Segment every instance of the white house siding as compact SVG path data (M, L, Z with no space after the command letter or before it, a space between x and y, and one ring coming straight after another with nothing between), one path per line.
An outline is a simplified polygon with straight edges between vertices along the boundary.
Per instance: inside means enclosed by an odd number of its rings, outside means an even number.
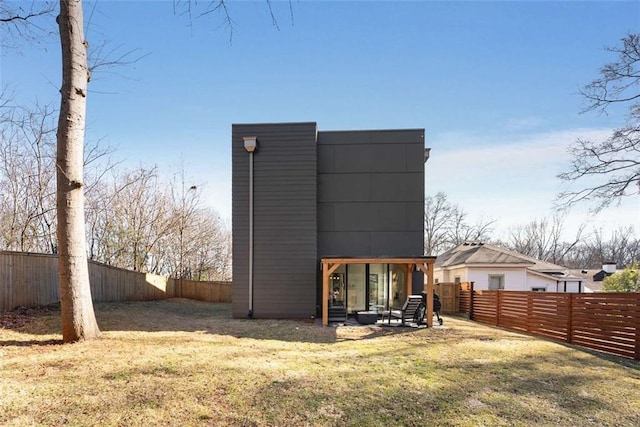
M530 290L530 286L527 282L527 276L524 268L498 268L494 267L478 268L467 268L467 281L471 281L474 282L474 290L488 290L488 285L489 275L503 275L505 290Z
M549 278L545 278L528 272L527 277L527 286L529 288L524 290L531 290L534 288L544 288L548 292L556 292L556 281ZM562 292L562 288L558 291ZM577 287L574 291L577 292Z
M586 283L583 280L579 287L578 281L566 281L566 292L570 293L585 292L589 293L594 291L585 287ZM548 286L547 291L550 292L565 292L565 284L564 280L558 280L557 285L555 280Z
M434 280L436 280L440 283L444 283L455 282L456 277L460 277L460 282L465 282L469 281L467 278L467 269L464 267L457 267L459 268L454 268L450 270L444 270L438 269L434 271Z

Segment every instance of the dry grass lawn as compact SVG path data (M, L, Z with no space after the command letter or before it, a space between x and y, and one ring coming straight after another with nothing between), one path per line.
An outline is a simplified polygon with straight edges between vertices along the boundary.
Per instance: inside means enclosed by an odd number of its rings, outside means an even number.
M377 426L559 426L640 426L640 364L488 327L456 318L445 318L445 328L424 329L365 327L324 328L310 323L292 321L231 319L230 306L177 299L164 301L96 304L96 312L104 338L94 342L60 345L58 312L41 312L31 322L16 329L0 329L0 425L111 425L134 426L150 425L279 426Z

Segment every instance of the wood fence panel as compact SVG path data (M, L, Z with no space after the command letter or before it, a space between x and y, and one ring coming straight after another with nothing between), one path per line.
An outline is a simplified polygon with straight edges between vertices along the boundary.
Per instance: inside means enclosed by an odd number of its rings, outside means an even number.
M0 311L10 310L19 306L26 306L45 305L55 303L59 300L57 269L57 257L51 255L14 252L0 252Z
M473 292L473 319L479 322L497 326L498 324L498 291L493 291L481 290Z
M53 255L0 251L0 312L11 310L19 306L29 307L57 303L59 299L57 256ZM94 302L154 300L177 297L176 280L167 277L127 270L91 261L88 265L92 298ZM226 282L206 282L184 281L187 285L187 294L204 301L223 302L231 302L231 284Z
M518 291L473 291L468 305L473 314L471 318L477 321L559 341L565 342L624 357L640 360L640 293L550 293ZM461 289L461 296L466 292Z
M625 357L640 359L638 352L638 343L640 339L640 293L596 293L592 294L574 294L572 304L572 343Z
M434 284L434 292L439 296L441 304L441 314L456 314L459 310L460 288L459 283L449 282L451 283L442 283Z
M569 335L567 326L568 324L570 298L571 294L563 293L552 293L528 292L528 325L527 329L529 333L561 341L566 341Z
M459 307L458 312L466 315L471 317L472 311L472 302L473 282L460 282L459 299Z
M522 331L528 331L527 310L528 292L513 291L515 292L500 292L499 321L499 326Z
M225 303L231 302L231 297L232 293L231 282L215 282L195 281L180 279L179 278L177 286L179 290L176 296L203 301Z

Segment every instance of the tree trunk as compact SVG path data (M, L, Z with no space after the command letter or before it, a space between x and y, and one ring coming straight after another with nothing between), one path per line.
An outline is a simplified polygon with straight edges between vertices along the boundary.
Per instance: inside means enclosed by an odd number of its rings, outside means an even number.
M60 13L57 19L60 32L62 51L62 76L61 103L57 134L56 174L57 180L57 212L58 264L63 336L64 343L98 338L100 333L95 317L90 288L86 250L84 214L83 157L87 86L89 74L87 59L87 47L83 31L83 13L81 0L60 0Z

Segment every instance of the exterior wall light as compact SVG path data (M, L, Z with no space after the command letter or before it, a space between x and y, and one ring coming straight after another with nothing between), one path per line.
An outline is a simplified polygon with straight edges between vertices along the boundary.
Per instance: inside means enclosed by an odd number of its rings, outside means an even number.
M244 144L244 148L245 148L247 152L252 153L256 150L257 146L257 138L256 136L252 136L250 137L243 137Z

